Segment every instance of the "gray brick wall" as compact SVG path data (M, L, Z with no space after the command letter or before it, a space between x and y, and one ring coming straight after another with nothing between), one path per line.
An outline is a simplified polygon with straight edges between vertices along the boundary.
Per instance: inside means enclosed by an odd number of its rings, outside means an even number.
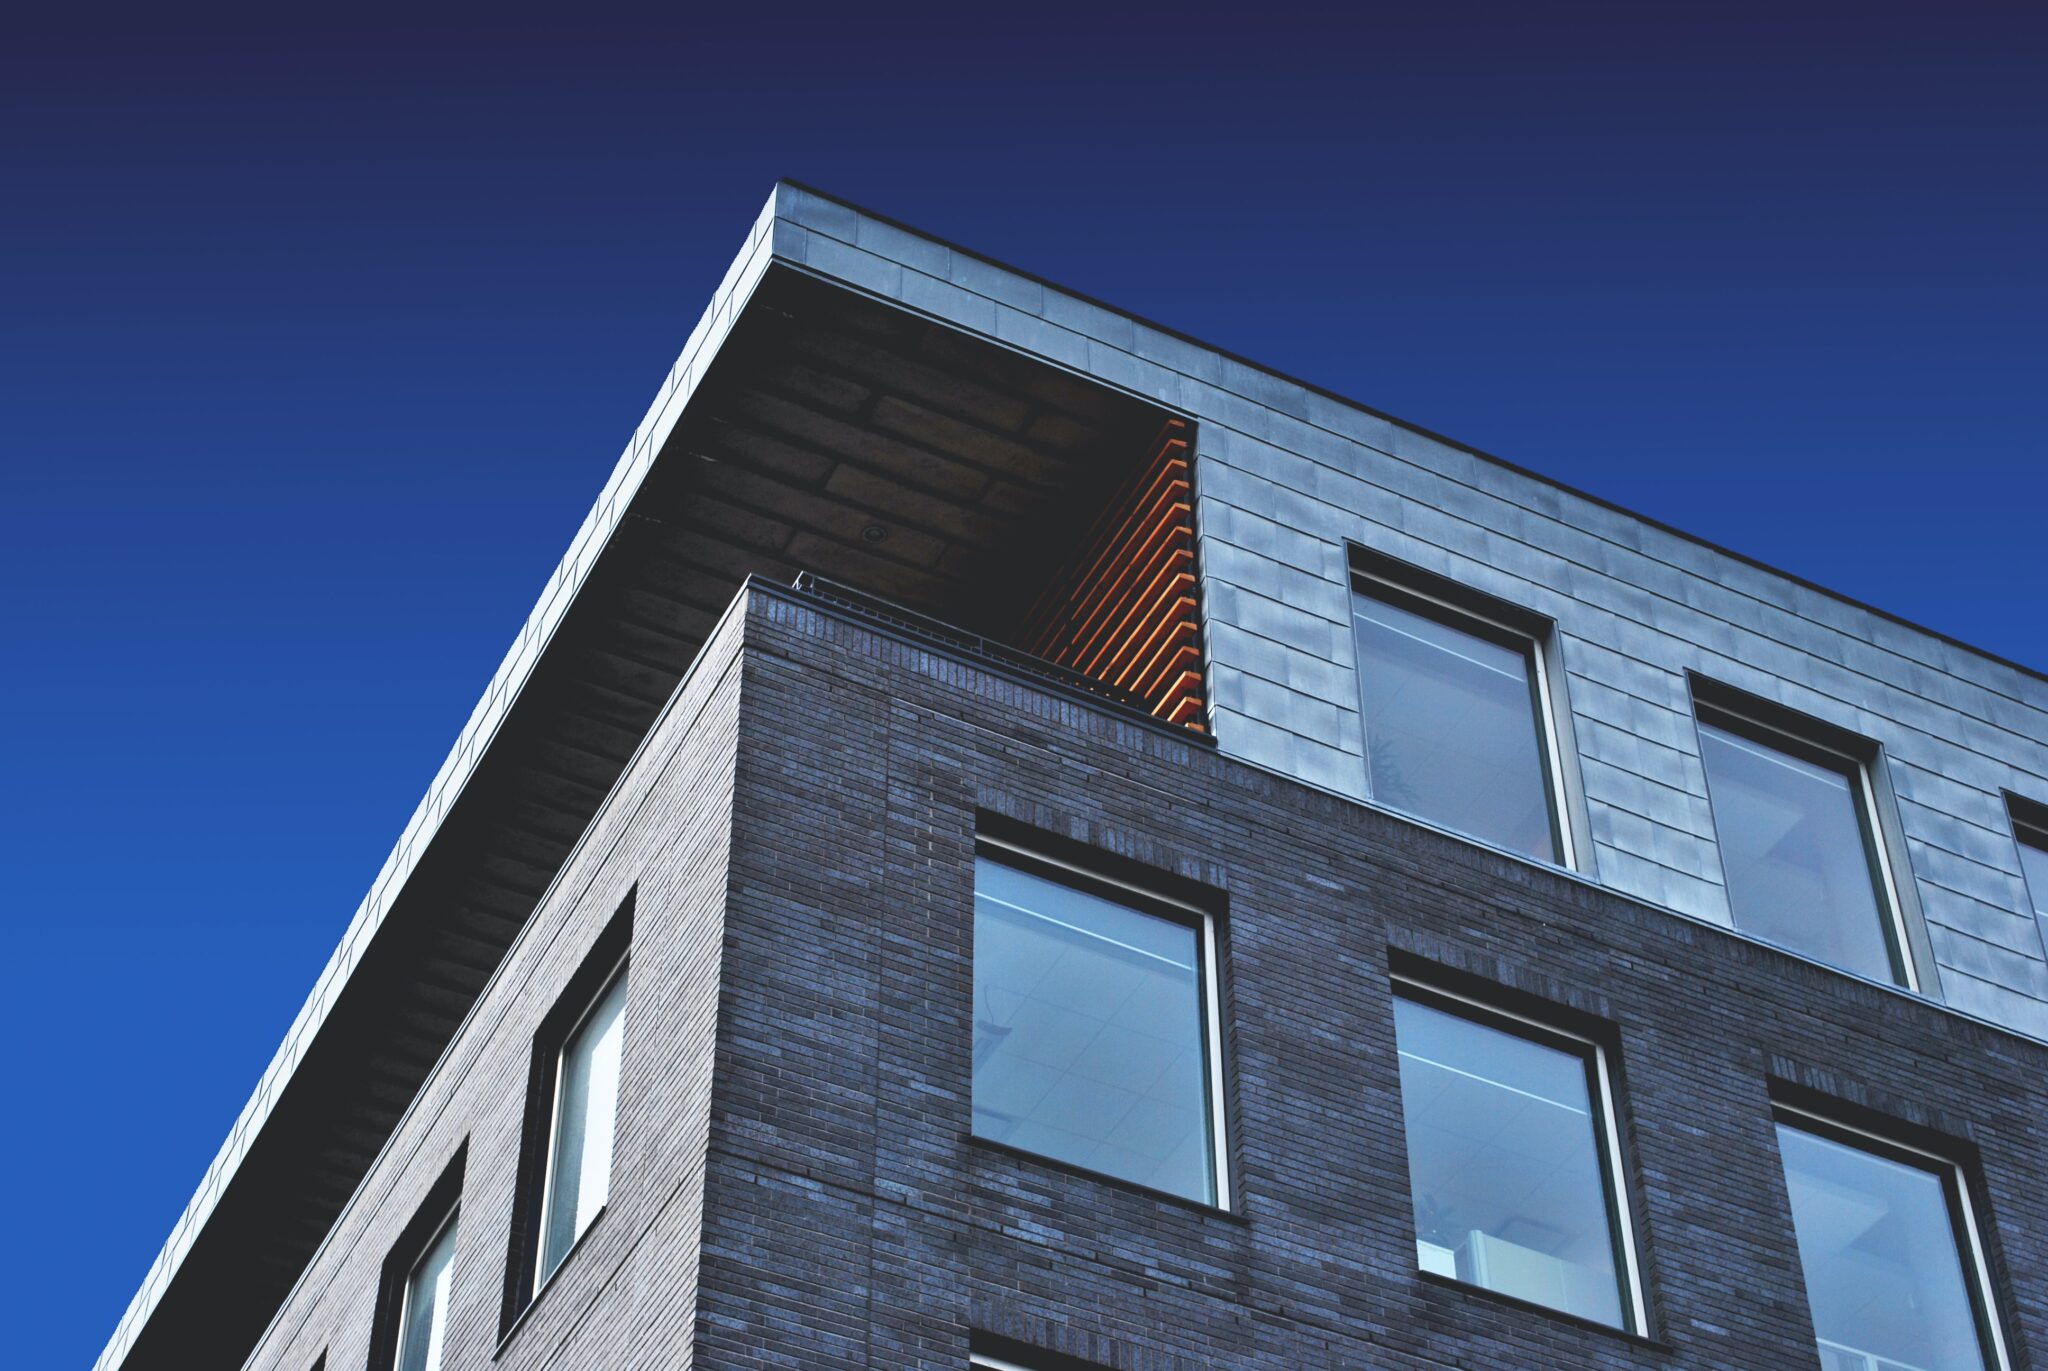
M2038 1124L2048 1103L2048 1049L1935 1007L1245 765L1229 756L1021 688L766 593L750 612L723 1020L707 1190L700 1367L960 1368L975 1333L998 1334L1116 1368L1794 1367L1815 1361L1769 1109L1774 1080L1946 1136L1969 1155L2020 1366L2048 1334L2048 1170ZM1225 988L1241 1214L1219 1215L969 1141L972 851L980 812L994 812L1227 897ZM1386 973L1391 950L1610 1025L1654 1329L1634 1340L1416 1275Z
M782 666L768 650L748 660L749 699L736 688L737 638L723 638L683 698L705 714L694 735L669 716L257 1352L256 1365L300 1367L331 1341L330 1367L360 1364L376 1267L427 1185L467 1135L460 1355L493 1334L510 1180L524 1040L632 869L648 868L640 919L659 919L665 1065L628 1082L650 1191L618 1196L588 1249L504 1352L503 1365L579 1364L590 1349L647 1345L653 1364L686 1365L694 1326L709 1349L747 1365L762 1326L788 1322L791 1290L769 1291L753 1317L736 1276L701 1322L691 1313L702 1159L735 1168L766 1216L757 1230L718 1209L709 1260L723 1277L746 1251L779 1251L778 1204L795 1204L833 1304L839 1356L864 1337L880 1364L953 1363L963 1323L928 1320L920 1291L959 1295L958 1272L932 1257L928 1218L979 1265L967 1322L1012 1326L1122 1365L1208 1364L1211 1352L1116 1341L1122 1312L1072 1325L1045 1299L1066 1280L1060 1257L984 1256L970 1234L1042 1235L1037 1204L1108 1204L1101 1248L1163 1308L1219 1290L1256 1291L1241 1323L1299 1330L1305 1310L1347 1358L1357 1352L1349 1270L1386 1275L1382 1259L1287 1232L1265 1249L1228 1220L1180 1215L1190 1253L1168 1258L1118 1245L1128 1202L967 1160L986 1196L965 1206L916 1188L960 1161L909 1113L951 1118L949 1036L916 1013L915 972L964 973L918 937L957 915L962 813L1015 806L1171 865L1193 862L1232 891L1259 883L1230 862L1269 840L1331 904L1367 889L1348 863L1399 869L1417 851L1492 883L1400 892L1428 914L1416 938L1454 927L1498 969L1514 966L1505 918L1519 908L1553 939L1583 914L1594 945L1529 952L1558 993L1604 982L1567 973L1571 954L1620 967L1634 995L1670 952L1709 988L1747 992L1756 967L1776 986L1817 986L1829 1033L1882 1027L1880 1059L1861 1077L1786 1026L1785 1060L1913 1107L1915 1072L1943 1080L1942 1118L2012 1141L2013 1115L1979 1121L1976 1089L2035 1108L2036 1049L1985 1036L1985 1051L2034 1073L1950 1081L1940 1063L1965 1031L1955 1019L1713 930L1727 915L1683 676L1695 669L1878 741L1946 1003L2048 1040L2048 958L2026 905L2001 790L2048 800L2048 684L2034 676L1692 542L1447 443L793 186L778 187L564 562L101 1359L117 1362L168 1281L468 769L754 284L776 262L835 279L1154 400L1197 421L1200 550L1216 754L921 656L885 669L869 653L808 636L789 663L826 654L849 687L818 720L772 717ZM1344 559L1352 539L1553 617L1601 893L1344 802L1363 782ZM717 1129L708 1108L730 786L739 773L744 817L731 909L764 934L831 871L835 887L808 915L809 947L841 955L833 975L791 963L788 983L746 963L728 979ZM879 891L934 922L877 934L849 912ZM1737 1261L1683 1326L1718 1329L1749 1270ZM1299 1137L1248 1130L1245 1166L1290 1167ZM1395 1303L1466 1328L1473 1307L1424 1290ZM1376 943L1344 951L1363 974L1408 933L1383 909ZM1323 1283L1257 1285L1256 1261L1310 1263ZM1385 1081L1352 1063L1329 1077L1383 1102ZM1274 998L1336 988L1274 976L1244 992ZM1345 834L1340 855L1297 847L1311 822ZM917 748L960 751L955 771L926 774L911 764ZM1364 1181L1339 1165L1317 1193L1357 1199ZM1279 1211L1316 1217L1315 1196L1277 1188ZM794 1113L784 1093L800 1080L816 1091L811 1114ZM1343 1008L1374 1047L1371 997ZM819 759L846 761L857 781L823 785ZM1662 1162L1708 1163L1676 1135ZM759 748L733 754L743 706ZM1726 1098L1756 1103L1746 1074ZM802 758L774 740L808 736ZM1766 1319L1796 1322L1796 1299ZM764 1042L788 1061L754 1060Z
M2048 1163L2038 1132L2048 1106L2048 1047L1295 782L1169 732L1026 686L832 615L787 592L754 589L722 628L250 1362L267 1370L362 1367L380 1265L453 1151L468 1145L448 1366L960 1371L973 1338L992 1335L1121 1371L1338 1368L1779 1368L1812 1365L1811 1336L1769 1112L1774 1080L1950 1138L1969 1166L2018 1366L2048 1334ZM1210 1212L969 1140L973 839L990 813L1224 897L1224 1009L1238 1213ZM1629 1338L1416 1275L1387 971L1392 956L1415 958L1609 1026L1653 1328ZM531 1035L630 888L638 890L613 1203L493 1361Z
M1463 449L800 189L784 186L775 194L771 239L775 256L1153 399L1198 421L1198 528L1215 737L1227 752L1347 796L1362 793L1361 736L1349 624L1344 543L1352 539L1527 607L1557 621L1594 845L1591 875L1615 889L1711 923L1729 918L1683 672L1695 670L1861 734L1882 745L1906 841L1902 856L1927 925L1946 1003L2048 1039L2048 954L2027 905L2001 790L2048 800L2048 682L1644 522Z
M329 1371L366 1368L381 1266L449 1158L467 1142L448 1337L449 1368L690 1367L708 1127L738 713L740 624L735 618L715 635L393 1136L247 1364L265 1371L305 1371L324 1350ZM630 892L636 893L613 1183L609 1205L494 1359L499 1327L527 1081L535 1031Z

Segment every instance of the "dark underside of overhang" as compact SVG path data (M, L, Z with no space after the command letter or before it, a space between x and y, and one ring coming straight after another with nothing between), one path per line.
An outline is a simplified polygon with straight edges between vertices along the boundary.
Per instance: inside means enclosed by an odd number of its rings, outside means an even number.
M124 1364L131 1371L240 1365L324 1236L746 575L785 580L814 571L995 640L1012 641L1034 600L1088 536L1094 517L1148 457L1170 415L1131 397L778 265L764 278L510 713L295 1071Z

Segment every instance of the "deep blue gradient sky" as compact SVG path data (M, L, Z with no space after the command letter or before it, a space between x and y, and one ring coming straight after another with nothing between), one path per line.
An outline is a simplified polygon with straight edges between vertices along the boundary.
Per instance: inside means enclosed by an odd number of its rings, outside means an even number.
M556 19L502 6L439 16L277 5L241 14L48 6L0 40L0 534L6 937L0 1015L11 1062L7 1290L20 1308L13 1365L83 1366L99 1350L778 175L795 177L2041 669L2048 667L2042 569L2048 8L2020 3L1764 5L1074 7L722 6L710 17L581 6Z

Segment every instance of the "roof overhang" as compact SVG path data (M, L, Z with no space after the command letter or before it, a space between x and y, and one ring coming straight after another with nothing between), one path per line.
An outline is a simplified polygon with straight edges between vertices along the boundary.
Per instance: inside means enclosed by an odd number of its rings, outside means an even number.
M425 795L99 1359L98 1371L239 1363L352 1193L745 574L785 580L801 569L838 577L972 632L1000 638L1021 611L1020 595L1067 546L1167 417L1259 438L1284 424L1304 451L1351 452L1364 443L1396 460L1515 473L1535 503L1615 509L1587 495L808 190L779 184ZM1956 671L2034 686L2039 675L1943 639ZM1631 527L1707 547L1713 556L1757 564L1622 510ZM1874 623L1895 617L1844 601Z
M944 325L918 309L902 273L881 281L859 240L887 234L893 255L947 271L953 251L786 184L778 187L359 909L98 1361L100 1369L240 1364L352 1194L745 577L786 581L804 570L846 581L928 616L999 638L1025 614L1028 596L1170 417L1162 407L1021 351L998 336L994 297L947 285L990 304L987 330ZM1029 283L961 254L961 270L998 295Z

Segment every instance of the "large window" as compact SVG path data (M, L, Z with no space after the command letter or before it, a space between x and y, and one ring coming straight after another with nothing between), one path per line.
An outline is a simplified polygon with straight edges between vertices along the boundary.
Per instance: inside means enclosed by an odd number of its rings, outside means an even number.
M1603 1051L1597 1044L1404 983L1394 1006L1419 1268L1618 1328L1641 1332L1644 1322Z
M1571 830L1561 800L1560 761L1551 720L1543 653L1532 617L1502 604L1488 614L1360 570L1354 578L1353 616L1369 794L1374 801L1518 853L1565 865L1573 864ZM1422 584L1446 591L1433 577Z
M1889 864L1874 819L1874 797L1864 751L1837 742L1830 730L1792 728L1781 718L1766 720L1699 700L1699 738L1732 918L1737 928L1813 958L1871 978L1914 985Z
M2007 1366L2001 1336L1987 1296L1988 1285L1966 1191L1953 1164L1795 1112L1781 1110L1778 1137L1812 1318L1825 1371L2002 1371Z
M1223 1163L1213 918L1206 913L986 843L975 872L972 1116L976 1136L1192 1200L1228 1206L1227 1169Z
M395 1371L438 1371L443 1364L449 1292L457 1229L457 1215L451 1210L429 1241L405 1278L399 1315Z
M619 1082L627 976L623 966L616 971L565 1040L556 1060L554 1117L544 1198L538 1281L545 1282L608 1201Z

